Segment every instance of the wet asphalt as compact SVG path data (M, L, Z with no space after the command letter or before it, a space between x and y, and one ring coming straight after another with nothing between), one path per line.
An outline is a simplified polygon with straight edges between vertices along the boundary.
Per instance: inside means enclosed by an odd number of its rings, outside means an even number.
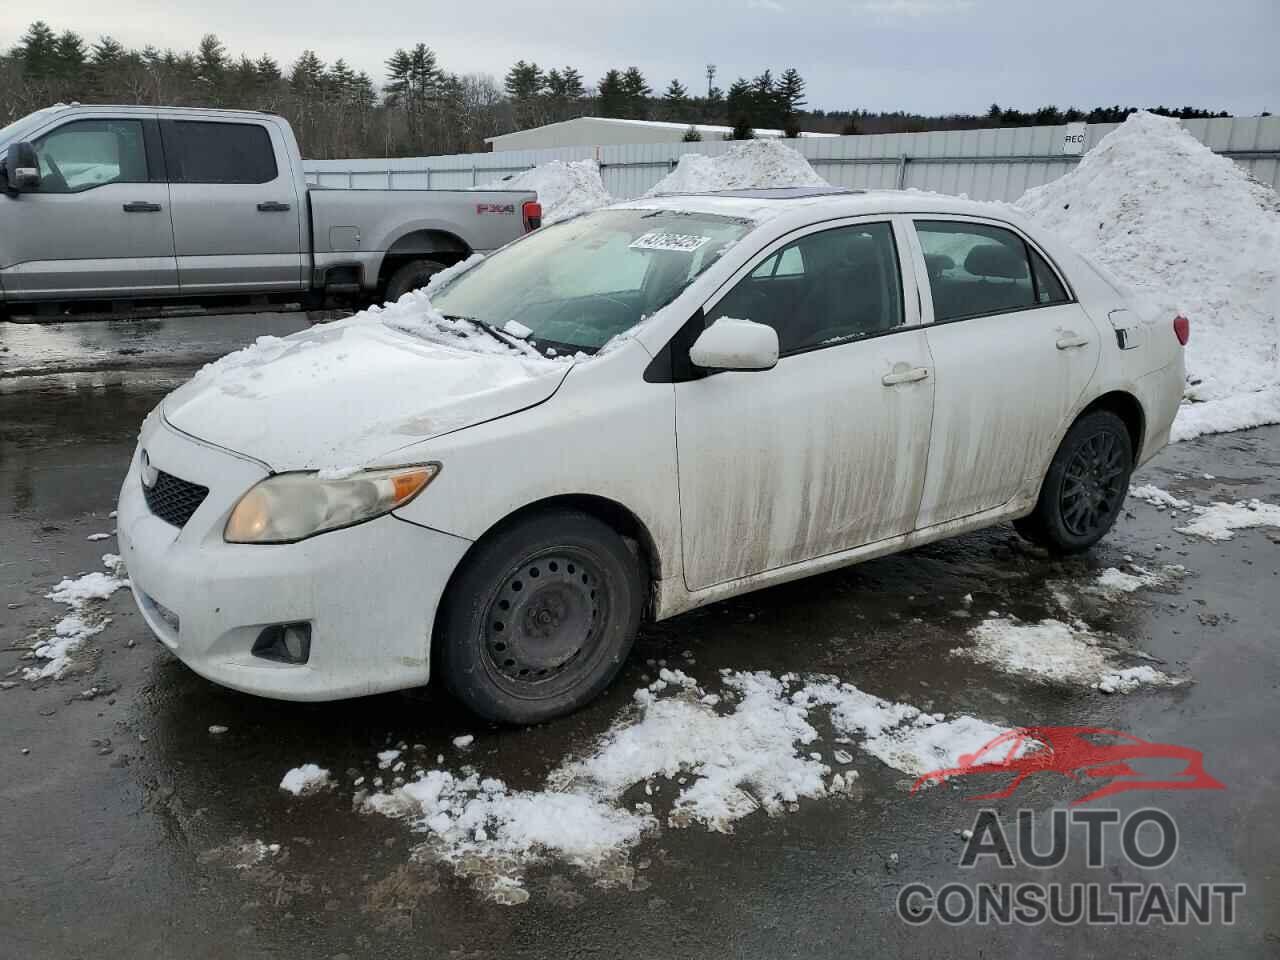
M281 335L306 324L299 314L0 328L0 680L0 957L571 957L1024 957L1280 957L1280 530L1245 530L1223 544L1184 538L1166 513L1132 500L1113 534L1088 556L1058 562L1024 544L1008 525L726 602L644 629L628 667L603 699L572 718L525 730L487 728L431 689L332 704L279 704L223 690L193 675L153 640L125 590L106 602L113 623L84 647L72 676L33 685L17 678L32 637L66 612L43 595L62 577L96 569L116 541L88 542L87 535L113 530L110 513L143 415L200 364L261 334ZM661 658L712 686L719 668L832 673L878 696L1009 725L1080 723L1198 749L1226 790L1121 793L1104 804L1124 812L1155 805L1176 819L1180 845L1172 863L1143 872L1109 848L1105 869L1088 869L1076 845L1061 868L1016 867L996 878L1045 882L1246 883L1235 924L1120 926L909 926L894 911L903 884L993 879L960 868L961 837L979 809L960 787L909 795L904 777L855 749L858 790L849 798L806 801L781 816L749 815L729 834L669 827L633 849L621 882L604 888L568 864L547 862L527 872L528 902L510 907L487 901L450 868L412 855L421 838L404 823L352 811L353 777L374 774L376 751L401 742L420 746L425 765L470 763L516 787L535 787L566 756L586 751L623 711ZM978 617L990 609L1032 620L1059 615L1052 589L1082 584L1126 558L1146 566L1185 565L1183 579L1086 609L1089 624L1122 638L1192 684L1122 696L1038 685L950 656L974 621L955 615L967 593ZM1280 428L1265 428L1176 445L1145 467L1139 477L1194 501L1280 498ZM1043 818L1082 795L1082 785L1045 774L993 808L1010 817L1021 806ZM337 789L297 800L277 788L284 771L310 760L335 771ZM237 866L237 845L258 839L281 844L281 852L260 865ZM477 735L465 758L450 743L462 732Z

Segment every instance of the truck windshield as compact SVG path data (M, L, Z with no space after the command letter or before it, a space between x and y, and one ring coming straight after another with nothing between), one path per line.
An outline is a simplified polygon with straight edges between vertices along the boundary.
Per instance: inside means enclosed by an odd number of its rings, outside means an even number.
M750 220L670 210L609 209L541 229L491 256L432 295L432 305L445 316L467 318L499 329L514 321L530 330L528 338L541 350L592 352L665 306L755 225Z
M16 120L0 129L0 153L7 149L9 143L22 141L28 132L38 127L48 114L52 113L55 108L45 108L27 115Z

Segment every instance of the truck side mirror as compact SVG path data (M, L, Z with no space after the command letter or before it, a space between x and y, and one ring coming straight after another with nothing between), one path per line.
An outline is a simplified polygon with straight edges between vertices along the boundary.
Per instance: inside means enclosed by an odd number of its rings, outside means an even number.
M33 146L28 142L18 142L9 145L5 164L8 188L14 192L36 189L40 183L40 172L38 160Z

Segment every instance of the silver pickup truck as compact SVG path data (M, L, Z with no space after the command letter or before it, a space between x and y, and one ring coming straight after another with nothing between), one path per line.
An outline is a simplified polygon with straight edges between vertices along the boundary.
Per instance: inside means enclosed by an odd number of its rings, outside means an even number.
M0 129L0 314L55 317L73 313L141 313L179 306L253 310L286 303L316 309L383 302L424 284L431 274L476 252L491 251L540 224L541 210L533 192L333 189L306 184L298 145L286 119L266 113L206 109L72 104L37 111Z

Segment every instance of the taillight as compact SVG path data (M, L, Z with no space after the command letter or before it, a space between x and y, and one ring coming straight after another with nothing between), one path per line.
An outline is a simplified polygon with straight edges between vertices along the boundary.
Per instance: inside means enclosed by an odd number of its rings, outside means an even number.
M1189 340L1190 334L1190 324L1189 319L1178 313L1173 320L1173 328L1180 345L1186 346Z
M540 227L542 218L542 209L540 203L536 201L525 201L522 207L522 213L526 232L534 230Z

